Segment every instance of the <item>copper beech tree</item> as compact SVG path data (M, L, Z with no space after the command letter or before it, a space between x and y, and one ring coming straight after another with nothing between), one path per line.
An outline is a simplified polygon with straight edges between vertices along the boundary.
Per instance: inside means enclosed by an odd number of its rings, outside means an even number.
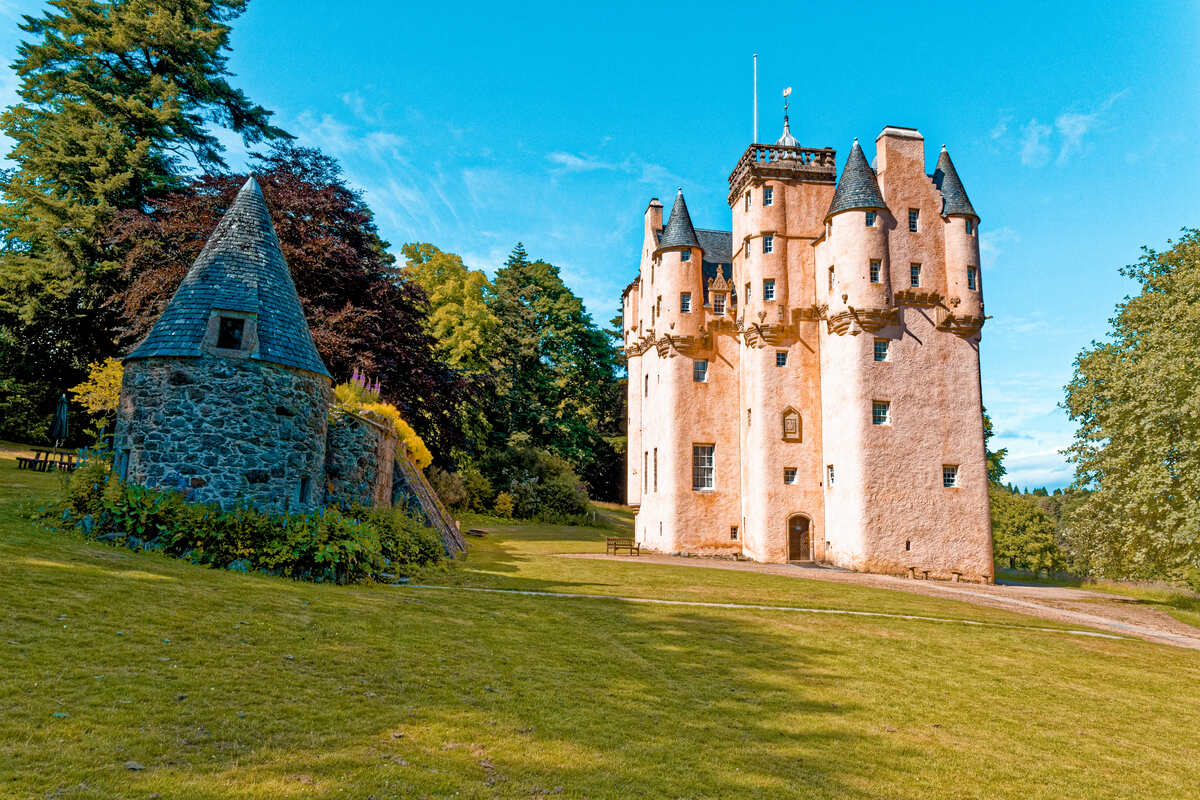
M263 192L319 353L336 380L345 380L356 370L380 380L382 397L396 406L437 453L445 454L460 438L454 410L472 385L437 357L436 342L425 324L429 304L422 288L401 275L376 228L372 213L359 194L345 185L338 162L314 149L282 144L252 158L251 168ZM143 337L161 313L246 177L241 175L217 174L202 176L186 189L147 201L144 209L120 212L109 229L109 245L123 254L122 271L127 287L109 301L121 313L120 343L127 349Z

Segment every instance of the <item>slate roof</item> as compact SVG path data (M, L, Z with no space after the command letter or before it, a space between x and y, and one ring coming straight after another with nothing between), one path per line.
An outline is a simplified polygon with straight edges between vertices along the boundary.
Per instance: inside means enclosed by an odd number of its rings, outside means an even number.
M125 359L200 356L212 309L256 313L259 347L255 359L330 376L317 352L260 188L252 176L241 188L168 305L145 339Z
M941 192L943 197L942 216L957 215L967 215L978 217L967 195L946 148L943 146L941 150L935 171L932 176L933 182Z
M683 195L681 187L677 193L669 218L658 241L658 248L662 248L678 246L700 247Z
M720 267L724 267L724 274L727 281L732 281L732 232L698 229L696 231L703 252L702 265L703 294L705 303L709 302L708 297L708 289L709 281L715 278Z
M829 209L826 215L828 217L840 212L855 209L887 209L882 197L875 172L868 163L856 138L838 183Z

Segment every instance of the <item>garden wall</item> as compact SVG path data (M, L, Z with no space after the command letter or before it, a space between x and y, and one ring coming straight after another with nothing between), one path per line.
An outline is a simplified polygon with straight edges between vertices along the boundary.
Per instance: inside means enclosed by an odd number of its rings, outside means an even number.
M327 478L325 501L327 505L346 507L355 504L377 507L390 507L392 503L392 491L398 440L386 426L368 418L334 407L329 415L326 470Z

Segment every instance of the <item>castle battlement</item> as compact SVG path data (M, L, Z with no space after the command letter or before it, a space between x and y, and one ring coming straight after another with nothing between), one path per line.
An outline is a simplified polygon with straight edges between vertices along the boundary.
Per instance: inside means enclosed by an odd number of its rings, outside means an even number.
M886 126L877 138L874 168L855 140L839 175L833 148L800 148L785 121L783 134L775 145L751 144L729 174L730 231L696 229L680 188L665 225L657 198L646 207L640 272L622 294L629 387L628 501L637 507L636 536L645 548L667 552L734 554L762 561L816 561L869 571L991 580L992 558L979 376L979 346L984 319L977 215L944 147L932 174L925 171L924 137L916 129Z

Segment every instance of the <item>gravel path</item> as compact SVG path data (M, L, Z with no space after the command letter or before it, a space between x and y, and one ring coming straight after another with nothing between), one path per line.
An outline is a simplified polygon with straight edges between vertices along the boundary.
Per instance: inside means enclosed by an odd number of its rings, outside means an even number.
M1200 650L1200 629L1184 624L1164 612L1121 596L1075 588L1026 585L988 585L919 580L838 570L806 565L773 564L700 557L690 557L650 554L634 557L593 554L561 554L565 558L589 558L701 568L736 570L882 588L940 597L1021 613L1069 624L1085 626L1158 643Z

